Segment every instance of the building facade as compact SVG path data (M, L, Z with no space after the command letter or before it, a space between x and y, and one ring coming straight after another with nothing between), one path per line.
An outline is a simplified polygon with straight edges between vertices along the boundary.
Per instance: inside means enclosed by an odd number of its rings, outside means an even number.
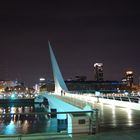
M133 85L133 75L134 77L133 71L126 71L126 77L127 85L131 88Z
M69 91L83 93L96 93L94 92L99 91L103 93L122 93L127 91L127 83L120 81L75 81L71 80L73 81L65 81L65 82L67 86ZM51 83L47 84L46 83L47 89L47 91L54 91L54 83L49 84Z
M103 75L103 63L95 63L94 66L94 76L96 81L103 81L104 80Z

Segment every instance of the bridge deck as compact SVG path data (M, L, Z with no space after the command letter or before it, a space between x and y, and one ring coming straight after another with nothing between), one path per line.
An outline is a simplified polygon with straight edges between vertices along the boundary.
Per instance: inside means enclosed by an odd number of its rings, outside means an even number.
M53 95L51 95L45 94L44 96L48 99L49 103L49 106L54 107L54 108L57 107L58 112L69 112L76 111L74 112L79 111L84 111L78 107L75 106L66 102L61 99L58 98Z

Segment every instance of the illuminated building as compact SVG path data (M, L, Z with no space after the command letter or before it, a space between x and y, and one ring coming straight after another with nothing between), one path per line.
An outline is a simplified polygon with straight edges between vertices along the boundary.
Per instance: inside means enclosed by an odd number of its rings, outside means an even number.
M73 92L73 93L77 92L82 93L96 93L97 91L103 93L124 93L127 89L127 84L121 81L104 81L103 78L103 64L101 63L95 63L94 65L94 69L96 81L88 81L86 80L86 76L78 76L74 77L77 78L73 80L67 79L69 80L65 81L64 80L61 73L55 57L52 49L49 42L49 45L50 53L52 64L54 79L54 81L50 83L46 83L46 87L45 85L41 88L46 88L48 92L49 91L53 91L58 94L62 95L62 90L69 91Z
M40 78L39 81L39 86L43 86L42 85L46 84L46 79L44 78Z
M133 71L126 71L126 77L127 85L130 87L132 87L133 83Z
M17 81L7 80L0 80L0 85L6 87L13 87L18 85Z
M103 63L96 63L94 64L94 68L95 80L98 81L103 81Z
M123 92L127 91L127 85L126 81L125 83L121 81L78 81L73 80L69 81L65 81L66 84L69 90L69 91L83 93L95 93L95 91L100 91L102 93L119 93L117 92L125 93ZM46 83L47 89L47 91L54 91L54 82L50 83ZM119 92L118 90L119 88Z

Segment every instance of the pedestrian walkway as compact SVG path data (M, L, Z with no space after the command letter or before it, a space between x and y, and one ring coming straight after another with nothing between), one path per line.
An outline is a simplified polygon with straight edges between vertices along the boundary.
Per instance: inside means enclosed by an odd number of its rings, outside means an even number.
M121 132L120 131L116 132L109 132L99 133L94 135L84 136L79 136L71 138L65 138L62 140L140 140L140 130L133 130L125 131L125 130Z
M18 137L20 138L16 137L15 138L13 137L0 137L0 139L7 140L11 139L12 140L17 140L17 138L21 140L140 140L140 130L131 130L127 131L127 129L125 132L125 130L121 132L120 131L110 132L99 133L94 135L89 135L83 136L83 135L81 136L69 137L61 135L44 135L40 134L40 136L35 134L36 135L30 135L28 136L29 135Z
M82 136L78 136L71 138L65 138L62 140L139 140L140 138L140 130L138 129L131 130L129 129L130 130L123 129L123 130L121 129L119 130L112 130L104 132L100 132L96 134L92 135ZM58 96L57 97L62 99L60 100L64 100L64 101L77 106L82 108L86 105L86 101L81 101L78 99L74 99L67 96Z

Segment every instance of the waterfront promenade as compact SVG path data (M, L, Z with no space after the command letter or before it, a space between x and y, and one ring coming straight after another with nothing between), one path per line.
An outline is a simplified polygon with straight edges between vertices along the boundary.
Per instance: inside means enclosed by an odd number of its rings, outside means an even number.
M140 138L140 131L139 133L140 127L140 111L132 110L128 112L124 110L128 110L125 108L117 107L113 108L109 105L92 102L94 103L89 103L95 110L95 108L99 109L100 115L100 128L99 132L94 135L82 136L73 137L72 139L79 140L85 140L83 139L92 140L92 139L99 140L126 140L124 139L131 140L139 140ZM66 96L62 96L54 95L56 96L62 100L64 100L64 101L72 104L82 108L88 103L87 100L80 100L70 96L64 95ZM115 123L115 126L112 122L112 124L106 124L114 121L115 121L115 120L111 120L111 113L112 115L112 119L116 119L116 125ZM105 118L106 117L109 117L109 121ZM103 123L103 119L104 117L104 122ZM68 137L67 139L69 139ZM104 114L101 114L102 113ZM108 113L108 116L107 115ZM105 116L102 116L103 115ZM105 122L106 121L108 122ZM108 126L105 126L106 125Z
M120 131L115 132L111 132L99 133L95 135L81 136L71 137L73 138L62 135L56 135L58 136L54 135L42 134L29 135L18 137L14 136L16 137L6 137L0 136L0 139L5 140L10 140L8 139L13 140L139 140L140 138L139 130L133 130L125 131L124 129L124 131L120 133Z
M114 132L109 132L99 133L95 135L81 136L71 137L73 138L69 137L68 137L64 135L56 135L55 133L55 135L41 134L29 135L23 136L25 135L17 136L0 136L0 139L5 140L10 140L8 139L13 140L138 140L140 139L140 135L139 130L133 130L125 131L124 129L124 131L120 133L120 131Z
M130 120L127 121L123 124L122 124L122 120L123 122L126 118L128 114L124 111L127 110L124 108L116 107L114 111L115 111L116 115L115 116L116 118L120 115L116 116L118 114L122 114L120 117L121 117L121 121L120 118L115 120L117 121L116 127L116 129L114 125L113 129L111 125L107 125L113 120L110 120L112 108L107 105L104 104L103 107L104 107L102 111L101 109L102 108L100 104L101 103L90 103L90 105L94 108L96 107L101 112L103 111L105 113L105 111L108 115L104 114L104 116L101 115L100 125L101 128L100 128L99 132L93 135L80 135L72 137L69 137L68 135L61 133L50 133L52 134L45 133L41 133L21 135L9 136L0 136L0 139L3 140L18 140L16 139L25 140L57 140L55 139L62 140L94 140L126 140L124 139L131 140L139 140L140 138L140 132L139 134L140 127L139 122L140 124L139 115L140 117L139 111L133 111L132 109L131 115L133 116L130 117L132 122L132 118L134 119L133 122L133 126L129 124L127 128L126 126L126 122L127 124ZM87 104L87 101L85 100L80 101L79 99L76 99L65 96L59 96L54 94L54 96L71 104L78 106L82 108ZM110 127L110 129L109 129L103 126L106 125ZM109 123L107 118L107 120L106 121L106 116L108 119L108 116L110 116L109 119ZM121 123L120 125L119 121L120 119ZM135 119L138 122L134 122ZM104 121L103 118L101 117L104 117ZM123 111L123 114L122 113ZM136 126L138 127L135 127Z

